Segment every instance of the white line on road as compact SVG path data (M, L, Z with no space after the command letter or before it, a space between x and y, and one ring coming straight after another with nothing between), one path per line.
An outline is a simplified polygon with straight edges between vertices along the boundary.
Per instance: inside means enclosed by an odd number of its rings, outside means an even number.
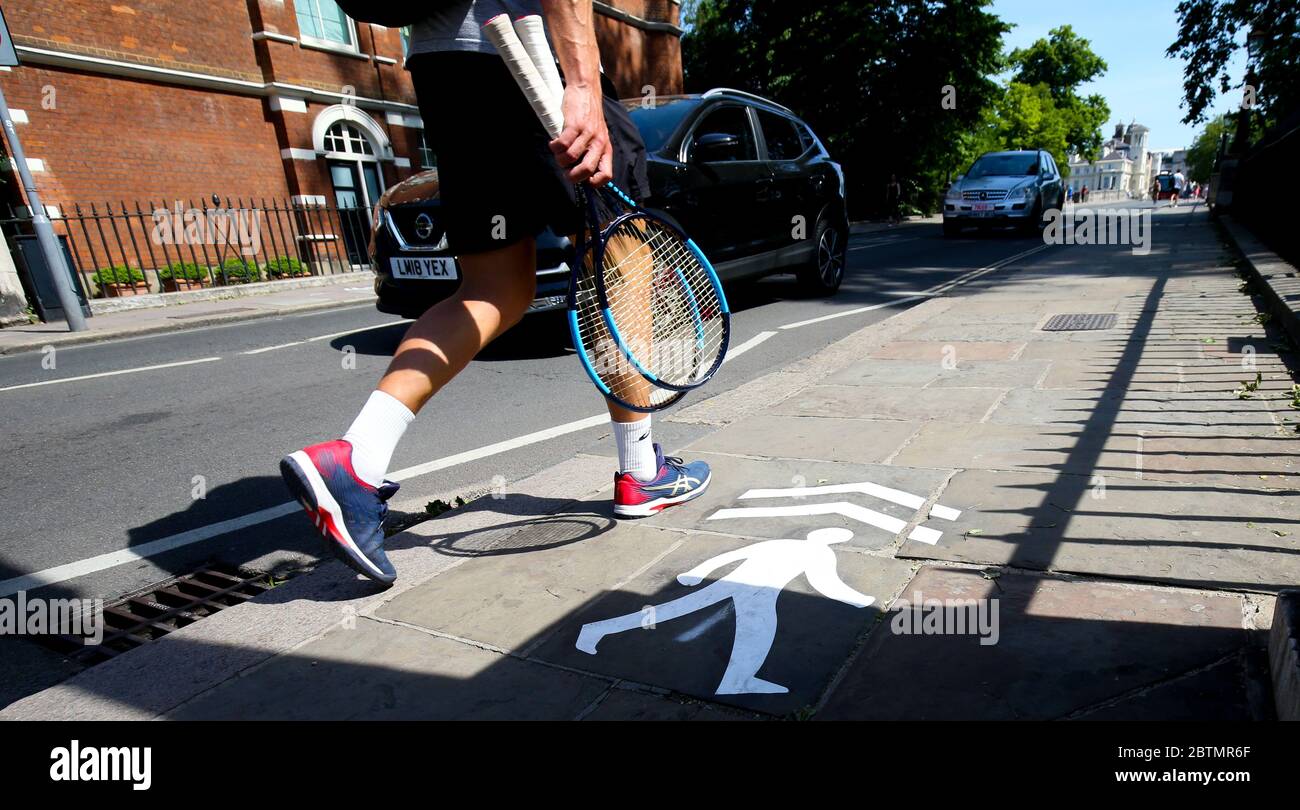
M244 355L254 355L274 350L303 344L305 341L294 341L292 342L269 346L257 349L241 352Z
M0 598L24 590L54 584L167 552L221 535L272 521L301 509L301 504L295 501L287 502L239 517L200 527L129 548L50 568L31 574L0 581ZM604 413L541 430L397 471L387 476L390 480L401 481L589 428L607 424L610 416Z
M411 322L405 319L387 322L367 327L356 328L328 334L311 337L296 341L264 347L252 350L241 352L242 355L253 355L312 342L385 328L396 325Z
M0 581L0 598L22 591L57 583L128 563L146 560L150 557L223 534L273 520L301 509L301 505L294 500L267 509L194 529L129 548L50 568L31 574Z
M0 392L64 383L149 371L217 361L221 359L219 356L198 359L105 372L9 386L0 388Z
M929 297L928 295L922 295L883 302L878 304L842 311L819 317L780 326L779 330L790 330L835 319L864 313L888 307L892 307Z
M725 363L741 355L777 334L775 331L763 331L741 344L729 349L723 361Z
M885 245L889 245L900 244L913 241L917 241L921 237L910 237L898 239L883 239L864 244L862 244L849 248L849 251L861 250L868 249Z

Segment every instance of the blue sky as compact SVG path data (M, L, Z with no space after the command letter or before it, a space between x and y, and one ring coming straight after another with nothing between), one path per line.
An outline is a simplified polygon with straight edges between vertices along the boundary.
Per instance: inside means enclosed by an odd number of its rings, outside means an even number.
M1101 78L1080 88L1081 95L1098 93L1107 99L1112 119L1103 133L1108 138L1117 122L1135 120L1151 128L1149 145L1156 149L1188 147L1202 127L1181 124L1185 111L1181 109L1183 61L1164 57L1164 50L1177 38L1176 0L1083 0L1072 3L1046 2L1042 0L994 0L992 11L1015 27L1004 39L1007 48L1024 47L1047 35L1052 28L1065 24L1072 25L1076 33L1091 42L1092 49L1107 62L1108 72ZM1233 107L1234 99L1219 97L1212 113L1226 112ZM1230 75L1240 77L1244 72L1244 58L1239 51Z

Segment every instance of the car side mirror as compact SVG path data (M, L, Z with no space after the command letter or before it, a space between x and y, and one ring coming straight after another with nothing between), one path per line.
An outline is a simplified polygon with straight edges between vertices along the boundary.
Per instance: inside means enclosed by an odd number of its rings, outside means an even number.
M738 137L727 133L715 132L704 134L696 139L692 151L692 159L697 162L710 162L731 159L739 150L740 142Z

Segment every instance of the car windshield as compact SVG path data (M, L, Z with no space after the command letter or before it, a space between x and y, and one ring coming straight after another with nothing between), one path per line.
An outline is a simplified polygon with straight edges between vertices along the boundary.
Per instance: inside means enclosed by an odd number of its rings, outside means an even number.
M996 176L1032 176L1038 174L1038 164L1037 155L1015 154L995 154L982 156L971 167L966 177L977 178Z
M659 152L681 122L694 106L694 99L682 98L661 99L648 107L642 99L629 99L623 101L649 152Z

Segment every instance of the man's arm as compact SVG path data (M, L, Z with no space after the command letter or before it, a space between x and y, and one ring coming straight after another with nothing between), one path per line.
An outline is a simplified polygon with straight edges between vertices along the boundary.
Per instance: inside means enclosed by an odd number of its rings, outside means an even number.
M612 148L603 112L600 79L600 59L595 35L591 0L542 0L544 18L566 82L562 108L564 119L564 131L549 146L563 166L570 166L569 179L575 183L587 181L599 186L612 179Z

